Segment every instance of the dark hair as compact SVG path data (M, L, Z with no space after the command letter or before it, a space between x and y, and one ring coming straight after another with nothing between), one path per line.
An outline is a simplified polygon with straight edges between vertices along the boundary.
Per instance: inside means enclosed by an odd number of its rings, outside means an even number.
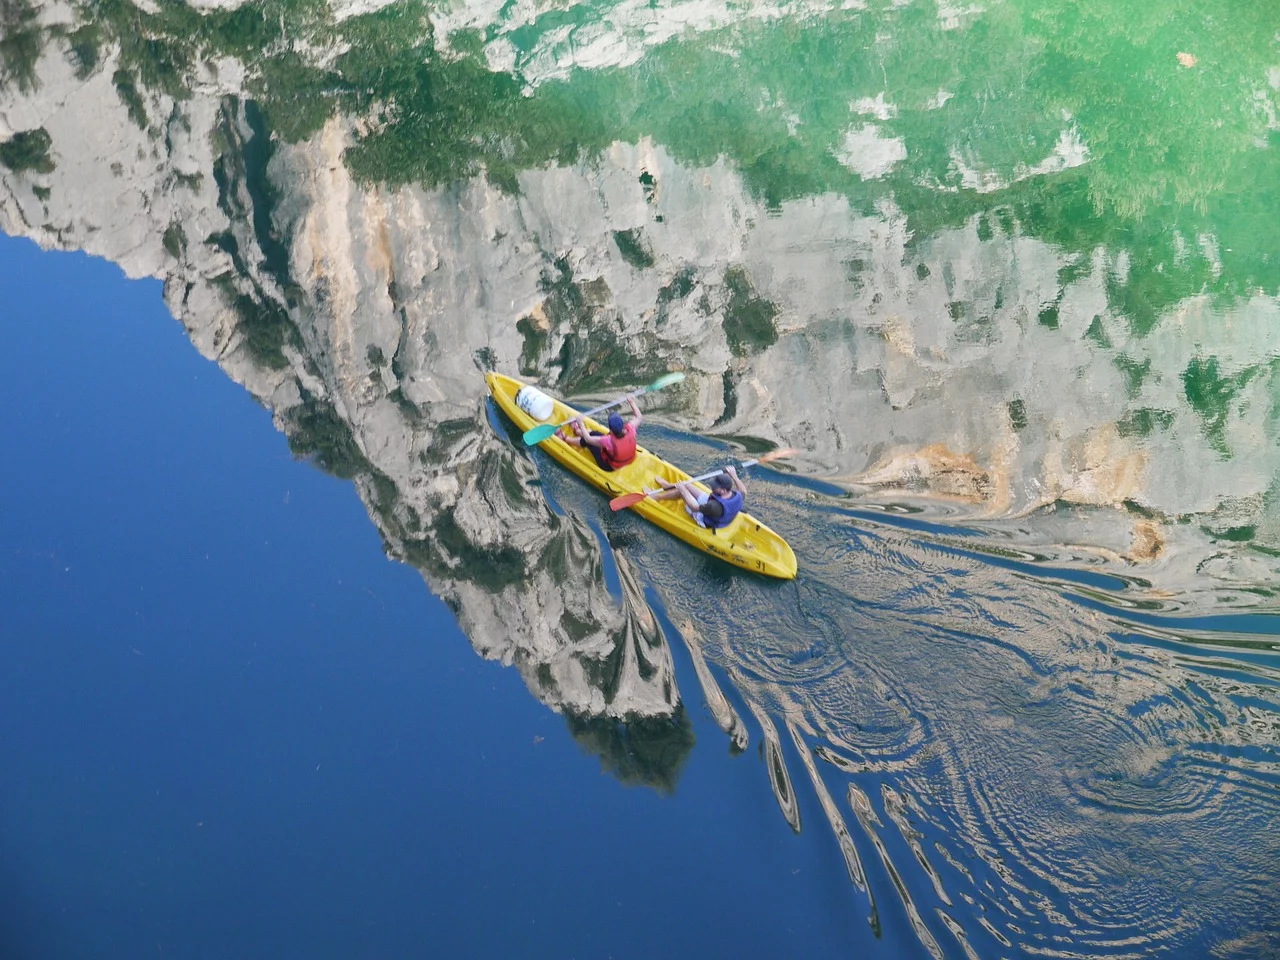
M720 473L711 478L710 483L713 490L718 490L729 491L733 489L733 484L728 475L724 473Z
M713 521L718 521L722 519L724 515L724 506L716 497L711 497L700 507L700 511L704 517L708 518Z

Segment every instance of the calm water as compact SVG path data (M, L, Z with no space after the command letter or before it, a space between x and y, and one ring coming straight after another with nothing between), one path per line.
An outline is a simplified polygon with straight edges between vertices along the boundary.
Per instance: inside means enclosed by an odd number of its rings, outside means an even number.
M159 302L156 284L129 284L109 265L80 256L44 254L24 240L0 239L0 281L11 344L2 362L3 397L25 415L8 420L2 439L16 468L5 470L2 543L5 670L0 685L0 887L5 905L0 941L5 957L304 957L492 955L643 957L669 952L787 953L793 935L830 956L867 935L838 887L839 871L820 835L798 838L775 816L758 757L730 757L717 728L695 708L691 725L700 742L674 796L622 786L574 741L563 720L526 695L516 673L477 658L448 611L406 566L388 563L352 487L293 459L265 413L191 348ZM757 925L748 911L768 904L773 922Z
M1 946L16 956L721 955L987 957L1273 957L1280 948L1280 265L1280 17L1264 6L1197 2L1152 12L1042 0L997 5L624 3L391 5L249 2L229 8L15 0L0 8L0 317L12 340L0 361L8 453L0 543L5 653L0 821ZM678 368L685 383L646 400L646 444L694 473L780 445L797 456L749 478L751 509L790 540L801 563L794 583L743 578L605 502L520 439L483 394L485 369L521 376L584 405Z

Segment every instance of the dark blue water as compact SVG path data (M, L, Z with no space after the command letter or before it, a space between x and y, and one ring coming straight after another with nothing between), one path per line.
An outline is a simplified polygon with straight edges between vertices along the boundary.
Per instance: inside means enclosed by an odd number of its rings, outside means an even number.
M47 254L28 242L0 237L0 398L7 413L0 424L0 652L0 958L544 956L548 957L759 956L842 956L872 938L837 849L819 829L795 836L777 812L756 746L734 758L695 693L686 697L699 741L672 798L620 784L577 746L560 718L531 698L515 672L481 660L414 570L389 561L352 487L292 458L265 410L195 351L163 305L158 282L128 282L114 266L76 254ZM682 687L697 691L686 652L675 650ZM806 791L799 798L806 823L820 823L818 802ZM896 949L912 951L910 937L892 937Z

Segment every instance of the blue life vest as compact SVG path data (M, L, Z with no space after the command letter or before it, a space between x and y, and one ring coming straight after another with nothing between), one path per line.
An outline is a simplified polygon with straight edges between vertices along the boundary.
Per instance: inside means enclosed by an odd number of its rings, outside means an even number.
M713 530L725 527L741 512L743 505L743 494L739 491L735 490L726 497L722 497L712 494L708 498L717 502L722 507L722 514L719 518L713 519L704 512L702 518L704 527Z

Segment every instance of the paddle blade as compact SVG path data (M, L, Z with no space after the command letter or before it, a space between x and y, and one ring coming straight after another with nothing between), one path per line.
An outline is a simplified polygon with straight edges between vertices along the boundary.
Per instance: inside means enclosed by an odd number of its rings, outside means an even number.
M795 448L782 448L777 450L766 453L757 458L756 462L760 464L765 464L779 459L788 458L795 455L799 451Z
M633 506L646 499L647 494L643 492L635 492L622 495L611 500L609 504L610 508L615 512Z
M673 372L661 376L646 388L647 392L655 391L682 382L685 378L684 372Z
M549 438L556 433L558 427L556 424L547 423L536 425L523 433L523 440L526 445L535 445Z

